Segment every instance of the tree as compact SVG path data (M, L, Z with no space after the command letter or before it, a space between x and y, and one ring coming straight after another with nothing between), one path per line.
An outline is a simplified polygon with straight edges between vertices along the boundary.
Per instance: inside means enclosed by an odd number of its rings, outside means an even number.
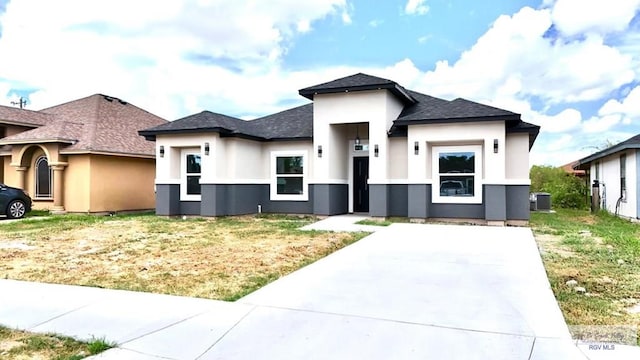
M549 166L539 166L535 165L530 169L531 189L532 192L546 192L551 194L552 204L559 207L566 208L587 208L586 196L588 190L582 179L566 172L561 168Z

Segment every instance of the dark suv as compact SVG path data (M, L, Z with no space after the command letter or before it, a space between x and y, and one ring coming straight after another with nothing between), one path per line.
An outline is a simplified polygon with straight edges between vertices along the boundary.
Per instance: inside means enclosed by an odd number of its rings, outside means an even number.
M25 216L25 214L31 211L32 204L32 200L28 194L21 189L8 186L4 184L0 184L0 215L5 215L9 218L21 218Z

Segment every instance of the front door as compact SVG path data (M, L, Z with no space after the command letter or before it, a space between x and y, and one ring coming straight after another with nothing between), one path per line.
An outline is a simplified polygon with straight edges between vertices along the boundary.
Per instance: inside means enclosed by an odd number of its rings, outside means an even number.
M369 157L353 157L353 172L354 176L353 181L353 208L354 212L369 212L369 193L368 189L369 167Z

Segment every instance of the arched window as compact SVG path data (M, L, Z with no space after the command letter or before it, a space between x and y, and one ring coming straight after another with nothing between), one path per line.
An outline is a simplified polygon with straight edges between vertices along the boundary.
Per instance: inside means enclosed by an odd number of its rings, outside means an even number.
M52 171L49 166L48 161L46 156L40 156L35 163L35 185L35 194L36 198L52 198Z

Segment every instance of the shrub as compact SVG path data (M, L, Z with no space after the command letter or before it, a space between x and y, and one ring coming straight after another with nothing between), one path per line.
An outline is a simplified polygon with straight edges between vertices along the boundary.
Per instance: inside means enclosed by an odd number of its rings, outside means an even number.
M561 168L549 166L539 166L535 165L530 169L531 187L531 192L546 192L551 194L552 204L557 207L582 209L587 208L588 204L586 196L588 189L584 180L566 172Z

